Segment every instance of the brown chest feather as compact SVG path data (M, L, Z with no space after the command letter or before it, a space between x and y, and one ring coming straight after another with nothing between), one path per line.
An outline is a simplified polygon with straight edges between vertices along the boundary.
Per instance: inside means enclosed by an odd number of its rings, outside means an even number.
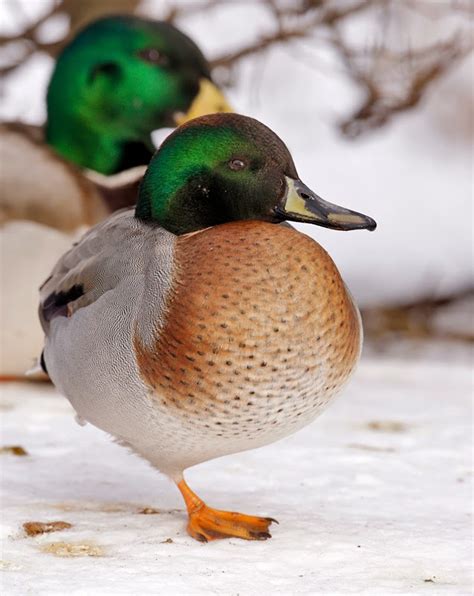
M153 346L146 346L135 337L136 354L141 376L165 406L200 416L219 410L221 417L231 419L235 410L241 411L245 404L248 417L257 409L282 411L287 400L314 401L334 393L350 374L358 358L360 343L360 331L356 311L334 264L325 251L312 239L289 228L258 222L238 222L215 227L178 240L175 257L175 277L169 299L166 322L157 335Z

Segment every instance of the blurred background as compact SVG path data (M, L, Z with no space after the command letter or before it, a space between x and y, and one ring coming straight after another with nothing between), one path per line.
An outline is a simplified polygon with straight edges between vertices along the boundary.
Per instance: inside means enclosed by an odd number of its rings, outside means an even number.
M472 286L472 105L472 4L467 0L241 0L237 2L221 0L166 1L158 0L2 0L0 7L0 72L2 77L0 119L42 124L45 117L45 93L55 57L68 38L87 22L105 13L130 12L172 22L194 39L213 65L213 75L237 111L255 117L270 126L289 146L302 179L324 199L370 214L379 223L376 232L339 233L309 226L305 229L329 251L363 310L369 350L376 354L392 351L408 357L430 338L431 353L444 358L471 343L474 336Z

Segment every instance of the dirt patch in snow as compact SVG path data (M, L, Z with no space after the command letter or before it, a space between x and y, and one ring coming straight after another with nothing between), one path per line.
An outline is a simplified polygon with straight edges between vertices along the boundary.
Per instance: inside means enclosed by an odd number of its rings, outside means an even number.
M395 453L396 449L389 447L381 447L372 445L360 444L356 443L352 443L347 445L348 447L352 449L356 449L368 451L380 452L391 453Z
M379 421L375 420L368 423L368 428L373 431L395 433L400 433L407 432L408 426L404 423L399 421L385 420Z
M0 447L0 454L9 454L14 455L19 457L23 457L28 455L28 452L22 446L18 445L7 445L9 446L4 446Z
M23 525L24 530L28 536L35 536L47 533L55 532L64 530L74 527L70 523L62 521L42 522L34 521L36 522L25 522Z
M136 513L147 515L151 515L158 514L162 513L159 510L152 507L146 507L141 509Z
M105 551L101 546L90 543L78 543L58 542L54 542L43 546L41 549L44 553L52 554L59 557L82 557L86 556L97 557L101 557L105 555Z

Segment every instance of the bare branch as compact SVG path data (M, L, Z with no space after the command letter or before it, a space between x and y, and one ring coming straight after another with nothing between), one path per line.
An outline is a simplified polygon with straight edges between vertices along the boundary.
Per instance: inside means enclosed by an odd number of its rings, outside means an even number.
M378 344L384 343L397 338L398 340L402 338L415 340L426 339L442 341L462 341L470 344L474 343L474 336L469 328L462 331L440 329L436 323L439 313L454 306L459 308L462 304L466 304L470 313L474 299L474 289L469 286L454 295L439 297L427 296L416 301L398 305L371 307L366 308L361 311L364 324L364 330L366 337Z
M343 9L337 9L330 6L320 11L313 12L312 17L303 23L296 23L295 25L285 26L282 21L284 15L288 14L276 9L274 3L270 2L273 14L277 17L277 28L275 32L263 36L254 42L240 49L222 55L212 60L211 67L228 67L246 57L266 50L278 43L285 42L312 35L318 27L330 26L334 26L338 21L358 12L365 10L384 0L360 0L362 1L347 6ZM289 10L291 15L304 13L296 13L294 7ZM318 2L317 5L331 4L327 2ZM313 2L315 6L317 2Z
M170 23L174 23L181 17L188 17L193 14L200 13L218 7L220 4L220 0L207 0L203 2L197 2L195 1L191 4L171 5L167 12L163 15L162 20Z
M17 34L12 36L0 36L0 46L2 46L14 42L26 40L36 43L36 33L39 27L43 24L54 15L61 12L61 5L57 5L59 6L54 6L44 15L40 17L33 23L25 28L24 30Z
M383 126L398 113L409 111L417 106L432 84L441 78L452 66L469 53L472 48L468 41L457 35L443 43L436 43L414 51L391 52L383 48L376 48L369 57L369 66L360 66L358 52L348 48L340 37L334 34L332 42L344 61L349 75L366 93L361 106L339 124L341 132L350 138L354 138L369 130Z
M0 68L0 75L6 75L22 65L37 51L43 52L55 57L68 41L86 22L112 12L133 12L141 0L101 0L101 2L85 2L81 0L61 0L45 14L23 29L20 33L10 36L0 36L0 48L20 42L27 42L26 49L23 54L14 58L11 63ZM65 14L69 16L70 27L67 37L55 43L41 42L38 38L38 32L41 26L57 14Z

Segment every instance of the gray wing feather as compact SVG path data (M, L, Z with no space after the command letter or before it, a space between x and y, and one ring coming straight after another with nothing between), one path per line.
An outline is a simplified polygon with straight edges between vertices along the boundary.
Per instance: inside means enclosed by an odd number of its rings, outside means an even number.
M93 303L110 290L115 288L124 278L142 271L147 253L147 245L153 240L152 229L133 218L133 210L128 209L117 213L88 231L73 247L60 258L49 277L40 288L40 318L44 331L48 333L50 320L56 316L64 316L67 307L67 316L71 316L77 310Z

